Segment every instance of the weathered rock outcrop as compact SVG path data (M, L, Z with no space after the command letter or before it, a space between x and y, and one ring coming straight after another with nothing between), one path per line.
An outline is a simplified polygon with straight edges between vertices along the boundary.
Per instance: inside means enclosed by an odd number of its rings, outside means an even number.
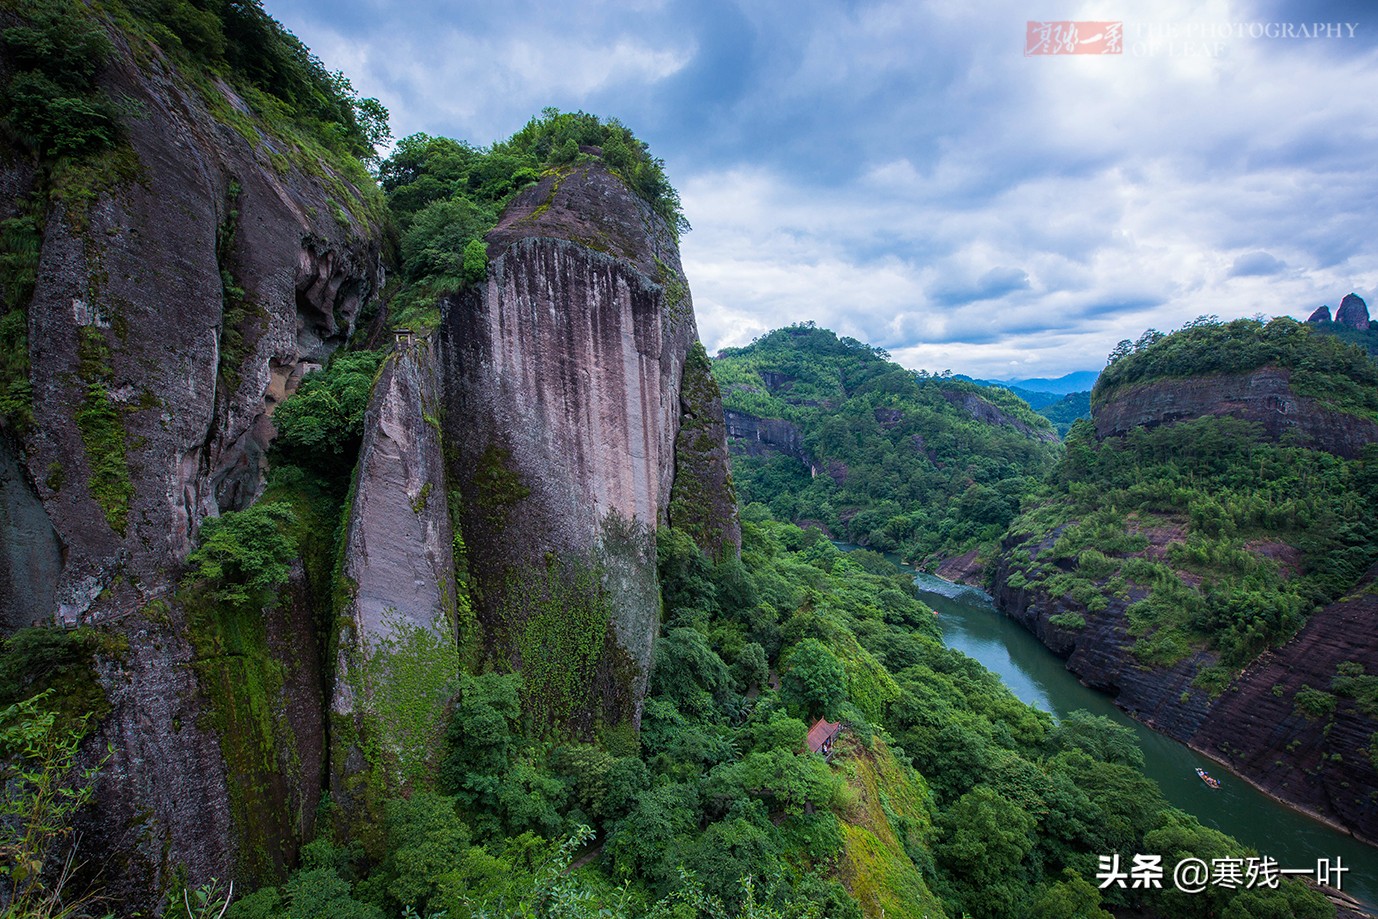
M1136 557L1167 564L1186 587L1198 587L1206 576L1175 551L1191 545L1191 529L1200 523L1184 502L1175 516L1162 502L1125 520L1125 542L1100 557L1107 567L1097 575L1095 553L1086 561L1075 551L1049 551L1075 520L1048 532L1007 536L997 563L994 592L998 605L1058 654L1085 684L1112 694L1117 704L1146 723L1225 762L1270 794L1370 839L1378 838L1378 775L1371 745L1378 725L1371 686L1378 685L1378 641L1373 638L1378 606L1373 591L1374 569L1354 594L1312 615L1296 638L1252 661L1225 691L1215 696L1200 684L1229 679L1216 653L1181 639L1157 660L1175 660L1171 667L1147 662L1154 656L1157 633L1132 635L1129 608L1150 594L1121 562ZM1121 436L1135 429L1212 416L1233 416L1257 423L1264 436L1353 459L1378 438L1378 423L1329 409L1293 390L1288 369L1266 365L1248 373L1156 379L1119 388L1093 407L1092 424L1102 440ZM1302 574L1300 542L1294 533L1286 541L1261 535L1239 543L1239 550L1275 562L1281 579Z
M1336 324L1353 328L1362 331L1369 329L1370 325L1370 318L1366 302L1356 294L1350 293L1344 297L1335 315Z
M1378 680L1378 567L1373 568L1357 591L1313 614L1299 634L1282 647L1264 654L1218 699L1189 741L1192 746L1220 759L1268 793L1339 825L1367 841L1378 842L1378 775L1374 742L1378 718L1370 685Z
M942 579L971 586L983 588L985 584L983 575L985 568L985 560L980 557L979 550L974 549L961 555L944 559L935 570L935 574Z
M517 197L488 238L489 270L485 286L442 302L441 346L446 370L446 439L455 445L454 480L463 491L462 525L486 657L522 670L526 705L535 717L587 736L598 728L638 722L660 610L653 532L667 517L676 475L676 439L687 407L681 400L687 355L698 334L671 227L596 161L549 175Z
M1330 323L1332 320L1331 312L1327 304L1319 307L1308 317L1307 322L1314 324Z
M1303 444L1348 458L1356 458L1368 443L1378 442L1378 423L1328 409L1309 397L1298 395L1290 386L1290 371L1280 367L1263 367L1248 373L1208 376L1157 379L1120 389L1108 402L1094 406L1093 419L1098 437L1120 436L1137 427L1149 427L1211 415L1232 416L1259 423L1269 439L1280 439L1290 432Z
M943 389L942 395L948 402L964 410L974 419L987 424L1010 427L1024 435L1052 443L1058 442L1058 438L1055 432L1047 430L1036 430L1023 421L1010 415L999 407L983 399L975 393L963 390Z
M1110 694L1121 708L1153 727L1182 741L1190 737L1204 720L1210 705L1210 695L1192 684L1199 670L1217 663L1217 657L1209 652L1195 652L1170 668L1150 667L1140 662L1131 651L1134 639L1129 633L1127 607L1147 596L1144 588L1131 588L1127 598L1110 597L1107 608L1094 612L1069 597L1053 597L1036 585L1023 584L1023 577L1011 580L1018 567L1012 561L1012 550L1020 547L1035 554L1051 546L1061 532L1059 528L1034 545L1007 538L997 564L993 597L998 607L1028 629L1053 652L1067 661L1067 667L1087 686ZM1065 626L1052 621L1055 616L1081 617L1082 626Z
M452 536L438 418L440 407L434 361L428 341L399 346L383 367L368 408L344 550L343 573L351 594L340 619L332 705L332 796L349 810L356 811L424 774L439 752L440 720L448 698L443 694L458 672L457 605Z
M735 448L750 456L762 456L774 453L781 453L795 458L811 468L815 464L803 445L802 431L792 422L780 419L762 418L728 408L725 412L726 431Z
M164 604L204 517L248 505L261 491L272 406L348 337L361 306L382 283L380 228L368 221L362 194L323 163L310 172L289 163L288 144L262 133L251 142L239 132L256 123L248 105L223 83L215 84L213 105L152 46L131 50L124 36L112 29L115 54L100 77L101 90L122 102L125 145L83 179L87 194L57 195L44 216L36 286L26 311L33 423L1 434L0 483L5 549L0 551L0 587L6 629L41 620L100 624L127 640L129 650L96 662L112 710L88 741L91 750L115 749L98 782L92 832L83 841L85 859L108 866L103 880L118 901L150 909L178 871L192 882L230 875L235 863L280 864L310 827L322 760L318 671L313 644L292 629L314 615L308 604L268 617L265 662L283 666L282 688L256 716L292 720L294 710L315 711L316 726L301 724L301 747L255 751L278 775L279 788L252 787L232 762L232 725L210 709L207 672L228 673L226 652L192 648L189 610ZM20 197L39 193L32 165L24 158L0 163L0 217L17 213ZM260 804L282 821L264 845L243 823ZM216 111L234 110L240 130L216 118Z

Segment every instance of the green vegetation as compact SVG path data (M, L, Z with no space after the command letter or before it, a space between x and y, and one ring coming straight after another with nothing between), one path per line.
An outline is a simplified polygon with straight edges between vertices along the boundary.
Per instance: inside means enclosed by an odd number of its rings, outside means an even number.
M204 80L208 75L224 80L237 89L257 119L273 128L278 138L294 143L287 155L297 163L315 154L354 180L365 176L351 161L373 161L376 147L390 139L387 110L375 99L361 99L342 72L330 72L304 45L263 10L261 0L243 2L175 0L115 0L105 8L128 37L148 42L182 66L182 76L196 83L216 113L258 145L257 126L241 112L228 111L222 95ZM367 182L355 181L356 193L366 191Z
M86 156L113 149L120 132L116 106L96 88L95 78L114 49L102 28L94 22L84 6L72 0L38 0L26 5L26 22L4 31L0 38L15 67L0 97L0 117L8 131L41 159Z
M1125 387L1162 378L1244 373L1269 365L1291 370L1290 385L1296 393L1316 399L1329 408L1369 419L1378 419L1378 365L1362 350L1337 337L1315 332L1312 327L1283 316L1265 323L1251 318L1222 323L1214 317L1202 317L1168 336L1151 329L1135 343L1122 340L1110 356L1110 364L1101 374L1092 393L1093 405L1105 404Z
M908 559L929 562L976 548L987 554L1020 508L1020 502L1055 461L1058 447L1038 437L1051 431L1049 423L1011 393L945 377L911 372L889 361L887 353L807 324L774 331L744 348L726 350L713 366L727 408L763 418L788 420L799 428L802 449L812 459L816 475L796 458L779 454L762 458L733 455L733 477L744 501L762 501L780 518L819 523L838 536L859 544L901 553ZM973 411L999 422L978 420Z
M1244 856L1245 849L1168 806L1147 778L1132 733L1104 718L1075 713L1061 722L1016 700L994 675L940 643L931 612L914 598L910 579L873 552L842 553L817 532L774 521L762 505L745 510L743 557L712 560L685 533L665 528L657 535L665 620L639 738L591 744L534 733L523 713L523 676L493 672L458 676L435 787L379 801L379 844L367 859L328 834L305 848L301 866L284 885L254 892L231 907L235 917L337 915L381 918L407 915L569 917L825 917L970 915L976 919L1050 914L1068 902L1090 917L1104 906L1136 904L1172 914L1171 891L1099 890L1087 882L1103 853L1158 852ZM801 751L809 720L823 712L848 724L831 761ZM1330 914L1317 896L1290 882L1253 907L1312 917ZM1215 915L1257 891L1211 891ZM782 674L780 691L762 685L772 664Z
M1066 436L1066 453L1045 488L1010 527L1012 573L1005 583L1022 589L1030 585L1065 605L1057 624L1119 604L1126 608L1136 656L1147 665L1169 666L1204 648L1218 655L1221 663L1198 672L1194 685L1216 694L1245 663L1294 635L1312 612L1350 589L1378 556L1378 526L1369 510L1378 500L1378 448L1370 447L1356 461L1266 438L1257 423L1212 416L1151 428L1136 428L1124 436L1099 440L1089 421L1077 421ZM1378 368L1358 349L1290 320L1220 322L1203 318L1168 336L1149 331L1135 344L1122 341L1092 396L1098 405L1145 381L1167 377L1243 372L1265 365L1288 368L1293 388L1337 410L1373 418L1378 411ZM1299 709L1320 715L1322 688L1297 700ZM1359 695L1362 676L1340 675L1340 686Z
M76 843L73 824L76 813L94 797L94 780L105 760L83 767L78 765L78 749L87 727L87 714L69 722L51 708L51 689L0 710L0 899L5 902L4 919L63 919L85 914L87 898L70 889Z
M394 302L393 319L397 325L431 327L438 319L436 300L442 294L481 282L486 275L486 250L482 239L496 224L500 213L518 191L550 174L556 183L568 169L595 156L659 214L676 234L688 229L676 192L665 177L662 161L650 155L646 145L615 119L604 120L584 112L564 113L549 107L510 138L483 149L448 138L417 134L401 139L390 157L381 164L378 176L401 234L400 257L404 286ZM597 149L597 154L581 152L581 147Z
M385 355L379 351L342 351L336 353L325 369L307 374L294 394L274 410L273 421L277 434L273 446L290 462L344 476L352 468L362 440L364 416L375 380Z
M1013 555L1019 584L1036 583L1042 592L1096 613L1114 599L1126 603L1137 656L1147 664L1171 665L1202 646L1215 650L1228 668L1238 669L1263 651L1292 637L1312 611L1350 588L1377 556L1375 522L1368 510L1378 498L1378 450L1357 461L1265 440L1255 424L1227 417L1208 417L1151 429L1136 429L1124 437L1098 441L1089 422L1077 422L1066 440L1067 452L1047 491L1010 528L1021 547ZM1209 678L1211 689L1223 688L1222 673Z
M1037 412L1050 420L1060 436L1065 438L1074 422L1081 419L1090 417L1091 405L1091 395L1089 391L1068 394L1057 401L1036 409Z
M125 535L129 507L134 491L127 460L126 441L127 436L119 408L111 401L108 390L111 384L110 349L105 333L92 325L79 328L78 357L78 375L86 390L83 401L75 414L76 425L84 446L90 476L87 483L93 497L100 506L109 525L117 533Z

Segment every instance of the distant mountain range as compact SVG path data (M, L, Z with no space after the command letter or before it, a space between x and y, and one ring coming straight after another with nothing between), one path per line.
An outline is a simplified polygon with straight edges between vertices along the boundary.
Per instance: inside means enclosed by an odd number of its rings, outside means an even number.
M966 379L979 385L1008 389L1029 404L1035 411L1052 421L1061 436L1065 436L1072 422L1079 418L1089 417L1090 411L1089 393L1099 375L1099 371L1076 371L1055 379L1033 378L1000 381L979 379L958 375L962 379Z
M1041 378L1032 378L1007 380L975 381L991 385L1000 385L1008 388L1064 395L1077 392L1090 391L1099 375L1099 371L1084 370L1072 372L1055 379Z

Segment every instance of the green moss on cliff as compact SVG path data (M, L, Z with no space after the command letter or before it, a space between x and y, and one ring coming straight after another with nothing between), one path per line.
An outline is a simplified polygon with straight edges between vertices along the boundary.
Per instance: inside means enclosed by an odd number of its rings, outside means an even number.
M700 548L716 559L735 549L739 539L736 524L736 498L723 441L725 429L722 419L721 396L709 359L701 343L696 341L687 353L681 384L681 407L680 426L675 445L675 473L672 484L668 516L671 525L689 534Z
M40 215L29 199L20 202L20 214L0 222L0 420L22 428L31 422L31 405L32 389L29 377L27 310L36 282L42 242Z
M50 626L31 626L0 640L0 706L12 704L51 689L52 693L45 705L56 710L66 723L74 724L89 715L96 722L108 715L111 708L95 669L96 657L117 657L128 648L127 640L115 633L93 628L66 630Z
M444 616L427 628L402 620L394 611L385 624L389 634L367 649L360 665L346 674L354 697L359 747L368 765L369 781L386 794L403 794L428 788L433 784L435 764L443 735L446 709L461 672L461 664L454 638L454 624Z
M542 570L511 570L505 584L500 620L509 624L509 635L522 677L523 711L537 732L571 725L579 715L601 709L603 700L596 697L595 677L611 632L611 612L600 571L592 566L563 562L551 556Z
M126 532L128 513L134 491L127 462L126 443L127 437L120 411L112 402L107 389L111 378L110 349L104 334L94 326L82 326L79 331L78 354L78 376L86 388L81 405L75 414L75 421L83 443L89 470L88 486L111 528L122 536Z
M328 522L334 506L329 494L312 487L299 469L278 472L266 498L243 512L231 512L203 523L202 542L189 558L190 572L178 594L193 652L193 665L205 702L203 727L215 731L228 774L238 872L258 883L279 879L300 831L310 823L311 815L302 813L296 792L315 779L302 775L298 739L288 715L287 682L300 667L313 667L320 647L298 647L280 631L288 620L313 620L312 608L326 592L330 539ZM291 577L295 560L303 561L305 578ZM274 650L274 642L288 647L282 654Z

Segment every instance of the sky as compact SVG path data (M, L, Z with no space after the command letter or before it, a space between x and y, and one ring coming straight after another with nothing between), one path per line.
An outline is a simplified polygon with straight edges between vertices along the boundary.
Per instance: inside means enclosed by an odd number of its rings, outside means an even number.
M1259 0L1028 2L805 0L513 0L499 4L451 0L265 0L265 7L334 69L389 108L395 137L423 131L484 145L509 136L546 105L620 118L662 159L693 227L680 244L702 338L710 351L745 344L769 329L807 320L886 349L906 367L996 379L1046 377L1101 367L1118 340L1178 327L1199 316L1307 315L1354 290L1371 303L1378 286L1378 6L1361 0L1300 3ZM1029 22L1079 22L1065 49L1094 52L1107 23L1118 23L1121 54L1048 53Z

